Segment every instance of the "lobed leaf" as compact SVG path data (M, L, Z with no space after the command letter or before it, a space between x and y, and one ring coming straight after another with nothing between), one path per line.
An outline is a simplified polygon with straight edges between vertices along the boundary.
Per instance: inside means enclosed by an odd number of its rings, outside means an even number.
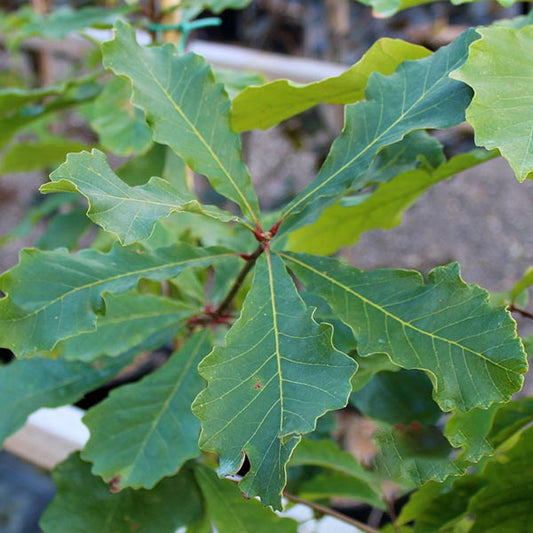
M55 533L66 531L73 533L93 533L97 531L101 533L174 533L179 527L192 525L202 517L202 498L191 471L185 469L176 476L164 480L150 491L127 489L115 494L100 478L91 475L89 464L81 461L78 454L74 454L55 468L52 475L57 488L57 494L41 518L40 525L44 533Z
M300 440L301 434L311 432L315 427L316 419L325 412L343 407L351 390L350 379L356 367L352 359L337 351L331 344L332 328L326 324L317 324L313 319L313 311L305 306L280 259L267 253L258 260L252 286L244 302L241 316L228 333L225 346L216 348L200 365L199 370L207 382L207 388L196 398L193 410L202 421L200 448L217 453L220 457L219 475L235 474L245 453L251 464L250 470L239 485L250 496L260 496L264 504L279 508L281 503L280 495L286 481L286 465L294 448Z
M5 438L23 426L28 416L38 409L44 407L52 408L75 402L88 392L103 384L131 362L131 357L127 355L115 360L104 360L93 366L84 363L45 359L36 357L30 360L16 360L6 365L0 367L0 401L6 415L0 417L0 447Z
M142 48L136 43L134 29L122 22L117 22L114 39L102 45L104 65L118 74L129 78L133 87L133 103L149 116L152 125L154 141L170 146L194 171L206 176L217 191L240 205L243 213L254 221L258 220L259 206L247 169L241 158L241 145L239 136L230 130L230 101L222 85L215 82L212 71L203 58L191 53L178 57L173 45L169 44L160 47Z
M341 319L352 328L358 342L358 352L361 357L377 353L386 353L395 364L404 368L424 370L432 380L435 400L443 411L469 410L475 407L488 408L492 403L507 401L523 384L523 373L527 370L527 359L520 341L516 334L516 324L504 308L493 309L488 300L488 294L479 287L465 284L459 276L459 266L455 263L434 269L429 275L427 285L418 272L401 270L379 270L363 272L334 259L284 253L280 254L312 292L321 293Z
M489 153L474 151L467 154L458 155L434 169L419 169L403 172L390 181L380 185L374 192L361 196L362 200L356 205L344 205L343 200L326 209L314 223L298 229L289 235L287 248L293 251L327 255L337 252L341 247L355 244L363 233L375 229L391 229L401 223L403 213L412 206L417 199L436 183L449 178L457 173L482 163L496 156L495 152Z
M0 276L0 288L7 296L0 300L0 346L11 349L19 358L54 349L58 341L96 329L97 314L104 314L103 292L120 293L132 288L143 278L159 281L173 277L191 266L206 266L220 259L234 255L221 249L200 249L184 244L172 246L147 253L141 250L117 246L106 254L91 249L83 250L75 254L69 254L65 250L41 251L34 249L22 250L19 265Z
M92 472L107 481L112 479L114 488L120 490L127 487L150 489L164 477L176 473L186 461L199 455L198 438L201 422L191 413L191 403L203 387L203 381L197 371L197 365L211 348L208 330L203 330L190 338L184 346L163 366L140 381L114 390L106 400L89 410L83 419L90 431L91 436L81 455L83 459L93 463Z
M474 97L466 112L466 119L474 126L476 144L490 149L497 148L510 164L518 180L523 182L533 170L533 148L532 142L533 120L533 95L530 82L533 76L533 26L529 25L522 29L507 27L498 27L480 28L476 30L482 38L471 45L467 61L457 70L451 74L452 78L465 82L474 89ZM524 52L517 54L517 49Z
M204 207L189 196L181 196L168 181L158 177L153 177L144 185L131 187L121 180L111 169L104 154L94 148L90 153L85 151L77 154L69 154L66 161L50 175L50 182L41 186L40 191L44 193L57 192L79 192L89 200L89 209L87 214L91 220L105 229L116 234L124 245L148 239L153 231L156 222L174 212L193 211L222 221L239 220L234 215L225 212L213 206Z
M96 315L96 329L91 331L81 331L58 343L53 352L54 356L69 360L77 360L90 361L101 355L116 357L126 350L136 350L154 348L167 342L183 327L186 320L196 312L198 308L192 308L181 301L150 294L143 294L135 290L120 294L104 294L105 315ZM116 335L119 330L121 335Z
M259 86L246 88L233 100L231 122L234 131L243 131L255 129L267 129L320 103L337 104L346 104L356 102L364 97L364 89L371 73L375 71L385 75L393 73L401 62L408 60L413 60L427 57L430 53L426 48L396 39L384 38L378 40L366 53L363 58L341 75L304 85L297 84L288 80L278 80Z
M348 105L345 112L345 125L341 136L337 138L316 178L291 201L282 213L281 234L291 231L316 219L319 212L335 202L346 193L348 188L359 189L365 185L365 173L380 150L399 141L410 132L428 128L448 128L464 120L464 111L471 98L471 89L466 85L449 78L449 73L461 66L467 57L468 45L480 36L473 30L468 30L449 46L440 49L428 58L402 63L394 74L386 77L374 72L370 77L365 92L366 101Z

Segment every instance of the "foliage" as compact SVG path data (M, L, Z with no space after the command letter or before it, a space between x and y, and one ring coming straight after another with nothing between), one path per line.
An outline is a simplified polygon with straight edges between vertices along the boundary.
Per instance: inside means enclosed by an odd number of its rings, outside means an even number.
M6 16L1 27L12 53L30 36L54 40L93 27L114 27L113 38L96 47L85 65L86 73L48 87L13 86L0 89L0 139L2 172L53 169L40 191L47 195L0 241L0 245L29 233L38 221L47 227L33 248L22 250L18 264L0 276L0 346L12 351L16 359L0 368L1 440L17 430L34 410L77 401L152 350L168 350L168 362L137 382L120 386L84 416L91 437L82 451L70 457L53 471L58 493L40 521L43 532L173 532L182 526L188 531L297 531L298 523L273 511L299 501L324 514L331 497L349 498L386 511L392 499L414 491L393 525L403 531L525 531L531 520L531 398L512 399L522 386L528 359L510 311L528 312L520 308L533 281L531 269L505 294L495 296L462 280L458 263L435 267L428 275L399 268L364 272L331 255L358 240L368 230L399 225L404 212L431 186L502 154L522 181L533 173L530 68L529 44L533 30L528 18L465 31L456 40L434 52L399 40L381 39L359 61L340 76L301 86L286 79L265 83L256 75L216 71L195 53L181 54L172 43L140 46L135 29L148 23L134 5L112 8L57 9L43 18L26 8ZM269 128L320 103L345 105L345 124L313 180L275 213L263 212L242 153L240 131ZM370 464L356 459L336 441L333 412L354 410L374 422L376 451ZM446 158L441 143L428 130L452 128L467 118L481 149ZM97 140L75 140L48 128L62 121L67 110L85 118ZM247 0L181 2L182 30L202 11L245 7ZM385 15L421 3L383 0L368 2ZM194 185L195 174L205 176L217 199L211 206Z

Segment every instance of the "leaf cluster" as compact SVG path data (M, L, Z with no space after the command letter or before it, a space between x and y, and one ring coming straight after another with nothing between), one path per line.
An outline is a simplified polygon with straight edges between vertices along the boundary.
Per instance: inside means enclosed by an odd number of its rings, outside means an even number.
M516 50L531 49L532 31L526 20L467 31L436 52L398 40L380 38L360 61L340 76L305 85L215 71L199 54L180 54L172 43L140 46L134 26L123 20L132 7L57 10L43 19L24 9L3 23L13 47L32 35L54 40L92 26L114 25L113 37L96 49L109 76L103 79L101 66L82 78L39 89L13 87L0 90L0 142L3 172L55 167L40 191L47 196L0 244L30 232L36 221L52 219L36 246L22 251L17 265L0 276L0 346L11 350L17 359L0 368L0 394L5 414L0 417L0 441L17 431L35 409L73 403L138 362L145 352L165 350L167 362L135 383L120 386L83 416L91 435L84 449L55 468L57 495L41 520L43 531L173 532L183 526L189 531L297 531L297 521L275 514L287 501L302 502L320 512L331 498L347 498L385 511L393 498L416 490L394 524L402 531L518 531L530 519L531 400L511 400L522 387L528 359L509 309L517 309L533 279L530 272L507 294L492 299L486 290L462 281L458 263L435 267L428 275L401 269L360 270L333 255L369 230L394 228L408 208L433 185L502 154L523 182L533 171L529 75L533 57L518 58ZM242 153L240 131L269 128L319 103L345 105L345 125L313 180L275 213L263 212ZM335 414L356 412L373 422L376 450L366 463L344 450L335 436ZM49 134L47 123L68 108L84 115L99 139L91 145ZM476 150L449 158L430 130L452 128L466 119L474 126L477 144L492 151ZM242 8L248 1L184 2L182 16L192 18L203 9ZM211 206L193 185L200 174L223 201ZM413 4L380 3L373 8L387 14ZM116 166L105 152L129 158Z

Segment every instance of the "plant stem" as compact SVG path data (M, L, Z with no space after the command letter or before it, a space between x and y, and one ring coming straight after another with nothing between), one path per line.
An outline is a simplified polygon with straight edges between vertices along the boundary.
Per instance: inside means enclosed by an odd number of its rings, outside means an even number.
M377 530L363 523L348 516L333 509L317 503L303 499L295 495L285 492L282 494L286 499L295 503L299 503L309 507L323 514L331 516L338 519L359 529L368 533L379 533Z
M263 253L264 249L263 245L261 243L254 251L252 254L246 257L246 263L239 273L229 291L223 301L219 305L212 315L214 318L218 318L226 312L231 304L238 291L242 285L247 275L253 267L259 256Z
M508 306L508 310L511 312L515 312L527 318L533 319L533 313L527 311L523 309L515 307L512 303Z

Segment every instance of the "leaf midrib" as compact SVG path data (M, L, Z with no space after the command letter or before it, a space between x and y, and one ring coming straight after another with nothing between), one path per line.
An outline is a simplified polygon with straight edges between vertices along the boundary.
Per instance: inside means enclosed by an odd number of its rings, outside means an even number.
M4 322L18 322L29 318L37 314L76 293L84 290L88 290L100 285L120 279L144 274L162 269L170 268L174 266L179 266L180 264L193 263L200 260L202 261L225 257L235 257L234 253L227 253L208 256L201 256L196 258L153 266L153 267L132 271L103 279L77 287L48 302L44 305L28 313L21 317L1 319ZM7 303L10 299L6 298L3 300Z
M439 341L453 345L482 359L486 362L497 367L506 372L519 373L502 365L481 353L450 339L445 338L417 327L410 323L405 321L400 317L391 313L379 305L366 298L349 287L319 271L307 264L293 257L280 252L279 255L290 261L295 263L321 277L330 283L353 295L364 303L374 308L393 320L399 323L404 327L411 329L417 333L427 336L434 341Z
M395 121L368 145L355 156L327 178L299 200L292 205L282 216L283 219L287 218L298 206L307 201L308 198L316 193L326 186L335 178L353 164L375 145L390 131L403 121L406 116L410 113L412 109L416 106L434 90L435 86L448 76L443 75L433 84L429 90L424 89L424 91L408 110L403 110L399 118ZM367 102L360 102L354 105L363 105ZM428 72L426 71L426 77Z

